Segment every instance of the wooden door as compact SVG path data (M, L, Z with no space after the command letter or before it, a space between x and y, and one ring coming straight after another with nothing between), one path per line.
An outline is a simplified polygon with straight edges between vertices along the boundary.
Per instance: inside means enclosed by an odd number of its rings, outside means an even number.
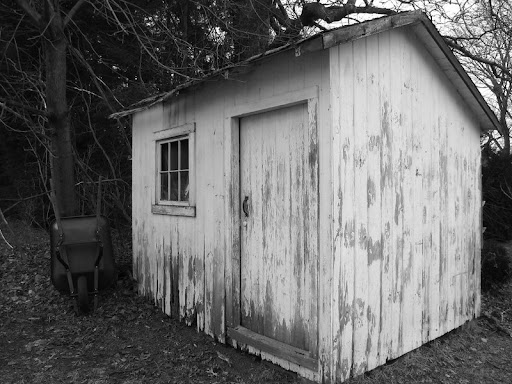
M317 313L318 227L318 199L316 123L311 129L308 116L308 103L293 106L240 118L240 189L241 207L240 314L241 326L255 333L301 350L309 351L309 357L316 353Z

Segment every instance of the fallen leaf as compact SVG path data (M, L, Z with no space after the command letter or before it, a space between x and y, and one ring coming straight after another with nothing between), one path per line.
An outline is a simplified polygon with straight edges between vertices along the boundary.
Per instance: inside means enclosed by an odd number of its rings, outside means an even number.
M228 357L221 353L217 351L217 354L220 359L228 363L229 367L230 366L232 365L231 361Z
M32 350L33 349L39 347L44 346L50 342L46 339L40 339L29 343L25 345L25 349L27 352L31 352Z

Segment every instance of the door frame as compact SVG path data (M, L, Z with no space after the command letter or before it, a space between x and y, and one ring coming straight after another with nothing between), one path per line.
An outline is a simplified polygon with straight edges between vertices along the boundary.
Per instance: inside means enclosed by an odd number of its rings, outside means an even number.
M245 116L279 109L303 103L307 103L310 138L310 155L316 163L313 172L316 172L317 193L319 189L318 154L318 86L303 89L262 99L230 108L225 111L224 133L225 207L225 221L226 225L225 240L226 251L225 255L225 289L226 309L225 320L227 336L235 346L241 344L253 347L260 352L291 362L314 371L318 370L318 326L319 280L318 276L319 268L319 256L314 262L316 266L315 283L316 297L311 299L311 321L315 323L315 333L310 336L310 351L305 351L277 341L256 333L241 326L240 317L240 309L241 240L240 225L240 119ZM319 234L317 229L317 249L315 254L319 255ZM317 198L317 222L319 221L318 196Z

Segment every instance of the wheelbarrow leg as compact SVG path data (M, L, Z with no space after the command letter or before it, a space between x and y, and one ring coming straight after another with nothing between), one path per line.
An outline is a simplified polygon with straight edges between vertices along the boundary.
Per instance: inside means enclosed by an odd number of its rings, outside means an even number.
M68 260L67 255L67 251L66 247L61 245L59 249L60 251L58 255L57 256L58 259L66 269L66 273L71 297L74 298L76 297L76 293L74 287L72 276L68 263L63 260L60 256L60 252L62 252L63 256ZM77 301L76 299L73 299L73 305L75 313L77 316L79 313Z
M70 271L69 268L66 268L66 271L68 283L70 289L71 297L73 297L75 296L74 285L72 280L72 276ZM79 315L78 307L76 299L73 299L73 303L75 314Z
M77 299L78 299L80 310L84 313L90 312L89 311L89 303L87 283L87 277L84 275L80 275L82 276L79 276L77 281L78 291Z
M98 303L98 287L99 271L99 267L100 266L96 265L94 271L94 311L96 311Z

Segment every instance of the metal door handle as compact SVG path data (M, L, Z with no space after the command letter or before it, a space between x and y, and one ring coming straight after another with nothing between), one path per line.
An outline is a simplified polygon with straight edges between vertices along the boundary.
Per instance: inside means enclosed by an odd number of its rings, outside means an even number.
M243 211L245 215L245 217L249 217L248 204L249 197L247 196L246 195L242 205Z

